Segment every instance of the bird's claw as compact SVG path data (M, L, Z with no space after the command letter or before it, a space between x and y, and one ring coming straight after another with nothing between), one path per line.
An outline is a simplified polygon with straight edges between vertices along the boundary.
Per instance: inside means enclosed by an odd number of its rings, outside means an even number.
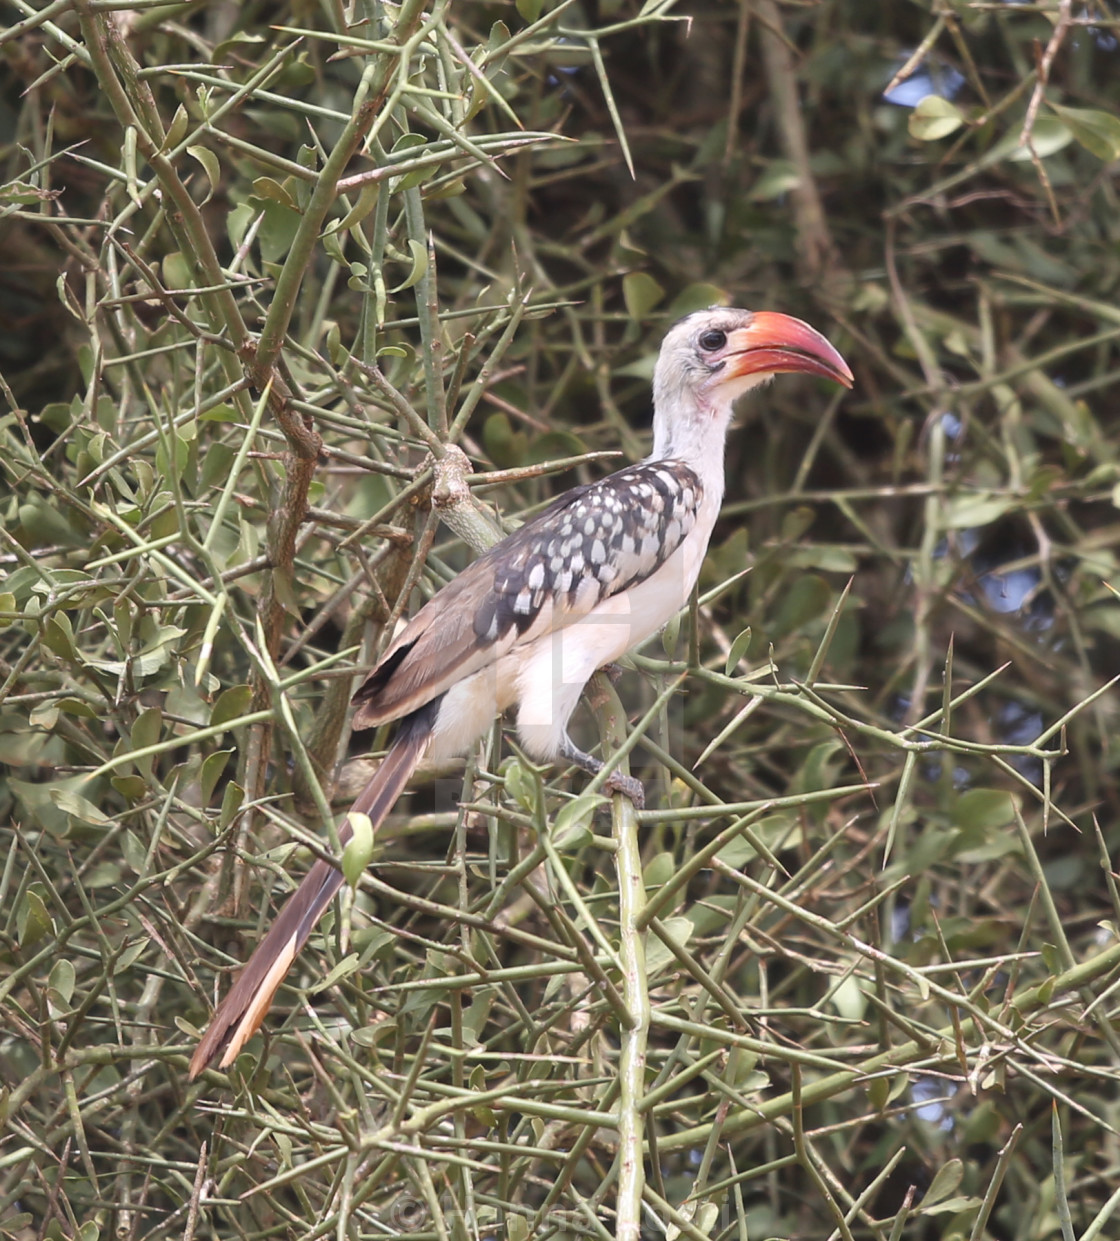
M642 810L645 806L645 795L643 783L635 777L615 771L608 775L603 786L604 790L610 794L620 793L629 798L637 810Z
M621 793L630 799L638 810L644 809L645 801L644 786L637 778L613 770L606 778L602 787L606 794ZM603 770L604 762L580 750L566 734L562 739L559 749L559 756L593 775L597 775Z

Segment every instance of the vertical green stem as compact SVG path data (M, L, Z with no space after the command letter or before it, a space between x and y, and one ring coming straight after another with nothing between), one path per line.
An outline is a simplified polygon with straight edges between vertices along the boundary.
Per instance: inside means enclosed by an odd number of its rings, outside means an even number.
M617 847L615 857L619 895L619 959L622 971L622 1000L630 1021L620 1032L618 1123L619 1138L616 1237L619 1241L638 1241L641 1233L641 1205L645 1188L642 1099L645 1093L646 1060L651 1014L644 936L640 921L646 902L637 813L633 803L622 794L614 794L612 809L613 832ZM625 731L625 715L614 689L601 674L595 682L597 692L603 695L597 713L605 750L617 750Z
M619 888L620 950L624 1002L632 1020L630 1028L621 1031L619 1074L619 1170L616 1236L620 1241L638 1241L640 1234L640 1210L645 1181L643 1158L643 1117L640 1106L644 1092L647 1044L650 1021L650 1005L643 933L638 929L637 920L645 901L637 816L633 803L622 794L615 794L613 810L614 833L618 848L616 855Z

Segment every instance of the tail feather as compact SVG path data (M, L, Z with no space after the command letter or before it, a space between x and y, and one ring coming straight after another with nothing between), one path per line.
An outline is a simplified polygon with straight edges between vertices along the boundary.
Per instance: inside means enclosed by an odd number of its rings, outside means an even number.
M289 968L345 879L336 865L318 859L285 904L217 1010L192 1057L188 1076L192 1081L220 1054L220 1067L229 1067L262 1023ZM434 711L431 703L403 721L395 739L379 768L352 806L338 834L343 846L352 836L349 814L364 813L369 817L375 830L392 808L430 744Z

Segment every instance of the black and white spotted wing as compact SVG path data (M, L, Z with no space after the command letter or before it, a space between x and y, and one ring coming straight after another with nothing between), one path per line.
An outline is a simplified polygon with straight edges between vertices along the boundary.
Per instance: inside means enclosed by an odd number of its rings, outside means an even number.
M664 460L629 466L596 483L572 490L483 555L426 603L395 640L354 696L356 727L369 727L397 718L445 692L450 686L502 657L522 640L565 626L590 613L597 603L649 577L677 550L697 522L703 487L696 473L679 461Z
M619 593L654 573L674 553L695 525L703 488L694 470L676 461L637 464L569 494L494 549L495 569L492 597L475 612L474 633L483 641L498 641L513 628L520 634L530 629L547 602L555 612L587 612L597 601Z

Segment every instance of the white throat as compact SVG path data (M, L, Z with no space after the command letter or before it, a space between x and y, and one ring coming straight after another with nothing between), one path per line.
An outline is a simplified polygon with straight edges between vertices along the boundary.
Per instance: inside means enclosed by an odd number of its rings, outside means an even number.
M692 386L682 383L675 386L675 391L666 391L666 385L655 383L654 440L650 460L673 459L682 461L695 471L703 483L706 495L721 502L725 484L724 465L726 440L733 416L735 399L747 388L757 386L759 379L751 377L744 382L713 385L706 390L702 387L698 394Z

